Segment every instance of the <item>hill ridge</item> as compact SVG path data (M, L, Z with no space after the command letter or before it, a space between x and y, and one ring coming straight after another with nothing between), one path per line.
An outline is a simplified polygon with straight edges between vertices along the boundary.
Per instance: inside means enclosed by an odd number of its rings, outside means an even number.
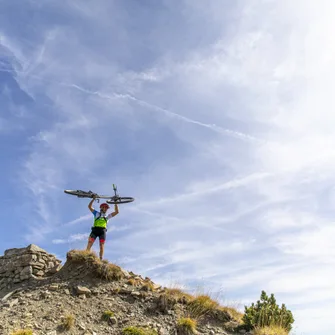
M0 260L0 320L4 320L0 325L0 334L7 335L19 329L31 329L32 333L18 333L18 335L32 334L37 335L54 335L64 333L69 326L68 334L79 335L125 334L136 335L202 334L207 335L221 334L226 335L244 331L240 326L241 314L234 310L224 307L206 295L193 296L175 288L167 288L155 283L150 279L126 270L117 265L99 259L95 252L72 250L67 252L65 265L61 266L61 260L32 244L24 248L8 249ZM189 323L194 321L194 327Z

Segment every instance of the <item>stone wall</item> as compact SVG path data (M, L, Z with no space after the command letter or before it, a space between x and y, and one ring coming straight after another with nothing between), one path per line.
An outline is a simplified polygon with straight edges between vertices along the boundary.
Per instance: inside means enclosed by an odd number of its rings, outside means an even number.
M61 261L56 258L55 256L48 253L44 250L33 244L31 244L25 248L17 248L5 250L4 256L0 256L0 291L11 288L15 284L23 282L33 278L42 279L55 273L59 270Z

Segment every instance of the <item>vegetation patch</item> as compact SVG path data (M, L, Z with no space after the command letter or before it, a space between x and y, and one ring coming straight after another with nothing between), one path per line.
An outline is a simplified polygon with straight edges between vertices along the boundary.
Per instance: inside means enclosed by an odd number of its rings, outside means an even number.
M16 330L10 333L10 335L33 335L33 330L29 329L18 329L20 330Z
M196 334L197 321L191 318L182 318L178 320L177 325L177 331L179 335L189 335Z
M103 320L107 321L112 317L114 316L114 312L107 310L103 312L102 317Z
M94 274L98 277L108 281L115 280L119 280L124 277L124 275L121 268L114 264L110 263L106 260L100 260L95 252L91 251L81 250L72 250L67 253L67 260L76 263L83 263L89 267Z
M122 332L123 335L158 335L158 334L155 330L148 328L141 327L129 326L130 327L125 327Z
M205 316L219 308L219 303L211 298L209 295L200 295L196 297L191 301L189 302L187 306L187 310L191 318L199 319Z
M250 307L245 306L245 313L242 319L244 323L246 330L250 330L258 328L263 329L266 327L274 328L276 326L283 329L288 332L292 329L292 325L294 321L294 319L292 314L283 303L281 307L277 306L276 300L273 294L267 296L266 292L262 290L260 300L258 300L256 304L252 303Z
M261 327L263 328L256 327L253 332L254 335L288 335L288 334L287 330L281 327L277 326L267 326L265 327Z
M69 314L65 316L65 317L62 321L59 328L63 329L61 330L66 330L66 331L70 330L74 327L75 321L75 317L73 315Z

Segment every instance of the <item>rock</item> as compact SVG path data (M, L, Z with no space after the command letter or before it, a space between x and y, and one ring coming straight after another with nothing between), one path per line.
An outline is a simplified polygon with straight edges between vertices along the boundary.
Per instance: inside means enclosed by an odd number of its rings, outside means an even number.
M61 264L56 264L58 265L55 265L48 270L47 274L50 275L57 273L61 268L62 267ZM51 261L49 264L49 266L51 262L52 263Z
M5 304L6 307L10 307L11 308L19 303L19 299L15 298L17 299L14 299L10 301Z
M91 294L91 290L86 287L82 286L77 286L76 291L77 289L77 293L78 295L85 294Z
M131 277L131 274L127 271L121 268L121 271L125 278L128 279Z
M51 293L48 291L44 291L40 293L41 297L41 298L46 299L50 298L51 297Z
M13 290L13 291L5 295L2 299L2 301L5 301L11 297L11 296L20 291L21 290Z
M86 327L82 324L78 324L79 329L84 330L86 330Z
M113 325L117 324L117 320L116 317L112 316L114 317L110 317L109 319L109 323L112 325Z
M29 280L30 278L34 278L35 275L40 278L44 277L46 273L50 270L48 265L61 263L61 260L56 259L54 255L49 254L44 250L33 244L31 244L24 248L14 248L5 250L4 255L0 257L0 291L7 287L7 289L11 287L15 284ZM3 279L8 279L6 287Z
M37 323L35 321L34 326L34 328L39 330L40 328L41 330L41 326Z
M137 291L132 291L131 294L132 296L137 297L141 296L141 293Z
M49 290L52 291L57 291L59 289L59 285L57 284L53 284L49 286Z
M152 287L153 285L153 290L159 290L161 287L161 285L158 285L153 283Z
M41 271L37 271L35 274L36 276L41 277L44 275L44 272L40 270Z

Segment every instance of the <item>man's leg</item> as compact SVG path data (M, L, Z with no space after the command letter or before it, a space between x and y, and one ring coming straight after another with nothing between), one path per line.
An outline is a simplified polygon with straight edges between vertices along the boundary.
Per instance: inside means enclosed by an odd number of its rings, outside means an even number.
M103 258L104 250L104 242L101 242L100 240L100 253L99 251L100 260L104 259Z
M86 249L87 251L91 251L90 250L93 245L95 241L93 238L89 238L88 241Z
M102 233L101 233L99 237L100 247L100 254L99 252L100 260L104 259L103 258L104 250L104 248L106 237L106 229L104 229Z
M89 251L90 251L90 250L94 243L96 238L96 235L92 232L94 231L92 231L89 236L87 245L86 250Z

